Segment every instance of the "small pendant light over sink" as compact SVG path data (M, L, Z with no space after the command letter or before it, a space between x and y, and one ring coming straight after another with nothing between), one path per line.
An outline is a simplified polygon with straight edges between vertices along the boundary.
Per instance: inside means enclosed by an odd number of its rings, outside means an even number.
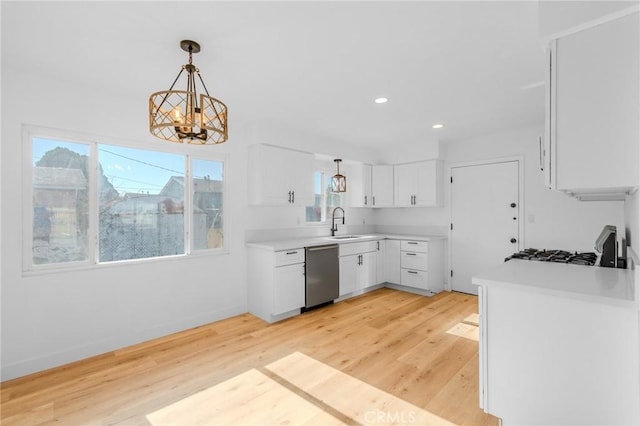
M155 136L161 139L173 142L194 144L217 144L225 142L228 138L227 119L227 106L219 100L210 96L198 69L192 62L192 54L200 52L200 45L196 42L189 40L184 40L180 42L181 48L188 53L188 64L183 65L178 75L169 89L151 94L149 101L149 112L150 132ZM173 90L180 77L186 70L186 90ZM198 95L197 81L202 87Z
M340 174L339 165L342 160L340 159L333 159L337 167L337 173L332 177L331 182L331 192L346 192L346 178L344 175Z

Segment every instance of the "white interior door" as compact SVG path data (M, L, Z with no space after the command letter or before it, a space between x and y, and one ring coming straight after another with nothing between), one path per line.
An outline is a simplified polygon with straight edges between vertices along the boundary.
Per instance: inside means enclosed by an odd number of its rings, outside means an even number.
M471 278L479 272L496 266L503 262L506 257L520 249L519 225L521 208L519 204L519 161L513 161L456 167L451 168L451 211L452 225L450 242L451 246L451 278L452 290L473 294L477 294L477 287L472 285Z

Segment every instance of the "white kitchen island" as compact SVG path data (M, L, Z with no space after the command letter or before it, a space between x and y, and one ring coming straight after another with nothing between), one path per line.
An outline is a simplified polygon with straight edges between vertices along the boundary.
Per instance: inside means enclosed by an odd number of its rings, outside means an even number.
M635 271L597 267L522 260L511 260L492 270L479 274L472 280L479 288L480 340L480 404L485 411L502 419L503 425L640 425L640 373L638 295L634 279Z

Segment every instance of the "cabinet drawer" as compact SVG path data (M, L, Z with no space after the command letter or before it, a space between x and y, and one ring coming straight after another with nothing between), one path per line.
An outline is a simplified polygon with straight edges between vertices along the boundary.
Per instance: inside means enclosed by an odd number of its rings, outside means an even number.
M377 251L378 246L377 241L366 241L368 242L352 243L343 243L339 245L339 256L346 256L356 254L360 254L368 252Z
M401 284L405 286L419 288L424 289L428 289L428 272L410 269L402 269L401 274Z
M402 268L422 270L426 272L428 263L427 260L427 253L411 252L401 252L401 266Z
M288 250L276 252L276 266L291 265L289 264L301 263L305 261L305 252L304 248L297 248Z
M419 252L426 253L428 250L428 242L424 241L401 240L401 250L404 251L415 252Z

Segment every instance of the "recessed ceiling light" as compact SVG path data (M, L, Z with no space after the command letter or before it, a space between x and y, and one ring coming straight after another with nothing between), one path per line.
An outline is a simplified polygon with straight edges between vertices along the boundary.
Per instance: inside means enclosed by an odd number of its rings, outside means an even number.
M388 99L384 97L380 97L375 99L374 102L378 104L382 104L388 102Z
M439 129L444 127L444 125L439 123L437 124L432 125L432 128L435 129Z

